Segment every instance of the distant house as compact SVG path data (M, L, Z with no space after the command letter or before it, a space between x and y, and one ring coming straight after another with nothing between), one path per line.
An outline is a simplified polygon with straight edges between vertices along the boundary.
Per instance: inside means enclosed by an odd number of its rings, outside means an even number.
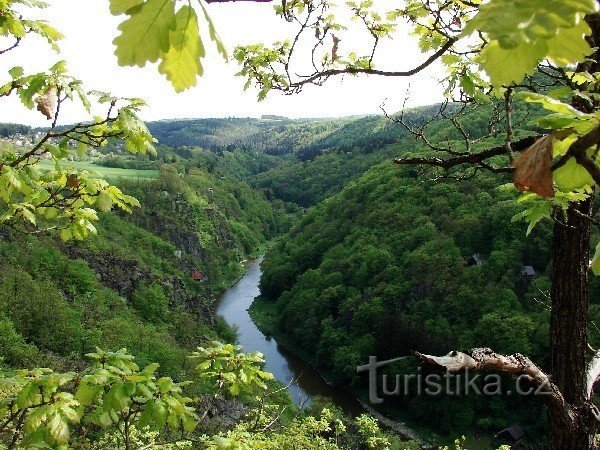
M284 116L276 115L272 115L264 114L266 115L262 115L261 118L263 120L288 120L288 118Z
M535 270L532 266L522 266L520 274L525 277L532 278L537 276L537 272Z
M514 425L501 431L497 434L494 437L504 443L515 444L521 441L524 437L525 433L520 426Z
M200 271L196 270L192 272L192 277L191 275L192 280L199 282L205 282L206 280L206 278Z
M475 253L467 258L467 265L470 266L476 266L474 265L480 266L484 263L483 259L479 253Z

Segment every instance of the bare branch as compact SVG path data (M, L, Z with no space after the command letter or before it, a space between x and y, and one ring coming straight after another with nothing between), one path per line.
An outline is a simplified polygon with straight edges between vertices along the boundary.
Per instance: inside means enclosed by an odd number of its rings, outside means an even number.
M16 42L12 45L9 47L2 50L0 50L0 54L3 54L14 49L19 46L20 42L21 42L22 38L18 37L20 38L16 38Z
M364 74L391 77L408 77L416 74L424 70L444 55L452 46L456 42L456 38L451 38L439 49L422 63L412 69L404 71L388 71L369 68L348 67L341 69L331 69L315 73L292 83L284 89L288 90L297 91L304 85L309 84L322 84L330 77L339 75L348 74L353 75Z
M566 424L575 424L575 415L570 405L567 404L557 386L551 381L549 376L528 358L520 354L515 354L507 356L496 353L488 348L476 348L465 352L454 351L442 357L427 355L415 352L416 356L423 362L446 369L450 372L459 372L465 370L489 370L516 376L526 376L529 381L539 388L539 392L545 394L544 397L554 412L561 415Z
M513 167L492 167L484 162L491 158L506 154L506 148L503 144L502 146L492 148L481 152L469 153L448 158L444 158L436 156L430 156L403 158L398 158L394 159L394 164L407 165L427 165L436 166L448 170L454 167L465 164L474 164L496 173L513 172ZM512 143L513 152L519 152L525 150L533 144L539 136L531 136Z

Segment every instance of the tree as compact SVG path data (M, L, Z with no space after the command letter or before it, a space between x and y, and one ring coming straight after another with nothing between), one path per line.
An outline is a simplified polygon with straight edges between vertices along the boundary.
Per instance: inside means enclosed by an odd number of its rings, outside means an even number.
M525 2L502 0L448 0L406 1L390 10L377 1L347 2L341 12L326 0L293 0L278 5L275 12L297 27L293 39L280 41L271 46L260 44L237 48L233 54L241 66L240 75L259 88L259 100L275 89L289 95L299 93L307 85L322 85L331 78L345 74L396 77L414 76L433 64L442 64L448 72L445 81L447 99L435 116L445 118L455 127L457 139L441 147L428 136L428 123L413 123L402 114L388 116L430 148L430 152L395 159L396 164L420 165L437 177L465 179L482 170L513 176L514 187L524 192L517 201L526 207L514 220L527 219L531 229L542 219L554 220L552 261L551 316L550 337L552 358L551 377L523 355L502 356L488 349L476 349L439 358L420 354L421 360L455 371L467 368L490 369L513 374L525 374L547 390L550 444L552 449L582 449L599 447L596 438L600 414L592 401L594 384L600 373L600 352L590 360L587 338L589 299L589 269L600 275L600 247L590 264L590 228L598 223L594 217L595 184L600 183L599 149L600 141L599 53L600 17L596 0L533 0ZM410 69L380 68L377 56L381 41L392 38L402 22L417 36L425 60ZM516 138L512 112L525 102L539 105L547 112L537 123L540 134ZM465 113L482 105L492 110L489 134L472 132L462 118ZM358 29L370 42L369 48L344 52L345 35ZM350 16L354 21L346 23L337 18ZM297 55L308 47L309 55Z
M93 222L98 219L96 210L107 211L113 208L129 211L133 206L138 206L137 201L101 179L95 178L89 173L68 167L65 161L74 155L83 155L91 148L103 146L110 140L121 140L125 148L132 153L154 152L153 138L137 115L144 102L138 99L113 97L109 94L95 91L86 92L80 81L68 74L66 63L61 60L46 72L26 75L22 67L13 67L8 70L8 81L0 86L0 98L17 95L25 108L35 108L50 121L49 128L32 135L33 144L22 149L10 144L0 154L0 223L31 232L58 229L63 239L81 239L96 231ZM12 40L11 44L0 51L0 57L9 52L18 50L20 43L31 34L37 34L45 38L53 49L58 51L57 43L63 36L45 21L30 19L45 3L25 0L8 0L0 3L0 35ZM58 126L61 109L66 102L79 102L90 115L90 120L67 126ZM53 162L54 170L44 170L39 163L44 159ZM102 116L92 116L92 106L105 110Z

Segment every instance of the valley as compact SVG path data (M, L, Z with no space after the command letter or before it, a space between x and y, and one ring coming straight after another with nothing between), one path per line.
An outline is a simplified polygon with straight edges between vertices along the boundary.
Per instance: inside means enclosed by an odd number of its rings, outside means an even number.
M91 159L71 162L80 170L96 171L139 200L142 207L129 215L103 214L98 236L76 244L61 244L45 238L28 240L38 250L16 257L4 273L5 284L13 282L10 269L27 266L34 283L48 283L76 303L52 306L81 323L79 331L68 329L70 344L59 340L51 345L34 335L9 308L5 319L20 352L6 361L18 365L35 358L60 366L76 348L80 358L94 346L126 345L143 361L158 361L168 375L190 370L183 355L209 337L239 342L246 351L261 351L266 357L265 369L287 386L292 402L304 408L323 396L351 417L362 414L368 402L366 379L355 372L373 354L382 359L407 357L389 373L410 374L419 363L410 352L442 353L449 348L466 348L479 342L508 353L525 349L540 362L548 355L545 332L548 315L536 297L548 284L549 253L547 224L538 225L532 237L525 238L525 224L511 224L511 218L519 213L513 190L499 188L498 178L481 174L457 184L442 179L424 185L417 170L392 165L393 157L420 151L413 135L383 116L329 120L206 119L149 123L158 140L156 157L127 156L118 146L109 146ZM543 414L527 415L523 411L534 407L527 401L496 399L491 405L469 397L428 398L409 393L388 399L377 410L396 421L401 436L449 444L462 434L477 437L468 441L470 448L485 447L494 433L517 422L534 443L545 425ZM47 277L49 268L37 269L47 252L78 261L92 280L70 294L70 281ZM463 118L467 132L493 143L495 138L480 130L483 111L473 110ZM461 138L441 120L432 122L430 133L441 142ZM536 108L515 110L525 123L516 136L526 136L536 129L524 117L536 113ZM416 123L429 116L436 106L408 111L407 116ZM106 291L106 305L92 307L80 299L96 297ZM3 254L25 245L9 233ZM519 274L524 266L534 267L534 281ZM480 264L470 265L471 255L479 255ZM592 284L592 291L600 293L600 285Z
M600 0L462 0L348 1L110 0L103 2L0 0L0 54L4 67L0 93L0 450L517 450L597 450L600 446L600 220Z

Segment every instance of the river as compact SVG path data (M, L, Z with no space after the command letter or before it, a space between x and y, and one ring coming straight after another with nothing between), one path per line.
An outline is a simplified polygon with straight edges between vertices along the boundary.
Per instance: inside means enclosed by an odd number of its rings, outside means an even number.
M233 286L224 293L218 304L217 313L224 317L227 322L237 328L239 342L245 352L259 351L265 355L265 370L273 374L277 380L287 385L292 399L296 405L310 404L311 400L314 396L328 397L347 414L354 416L364 413L365 409L357 399L346 391L330 386L313 367L291 353L277 343L275 339L265 335L259 330L250 317L248 310L255 298L260 295L259 283L261 275L261 266L262 258L248 262L246 274Z

